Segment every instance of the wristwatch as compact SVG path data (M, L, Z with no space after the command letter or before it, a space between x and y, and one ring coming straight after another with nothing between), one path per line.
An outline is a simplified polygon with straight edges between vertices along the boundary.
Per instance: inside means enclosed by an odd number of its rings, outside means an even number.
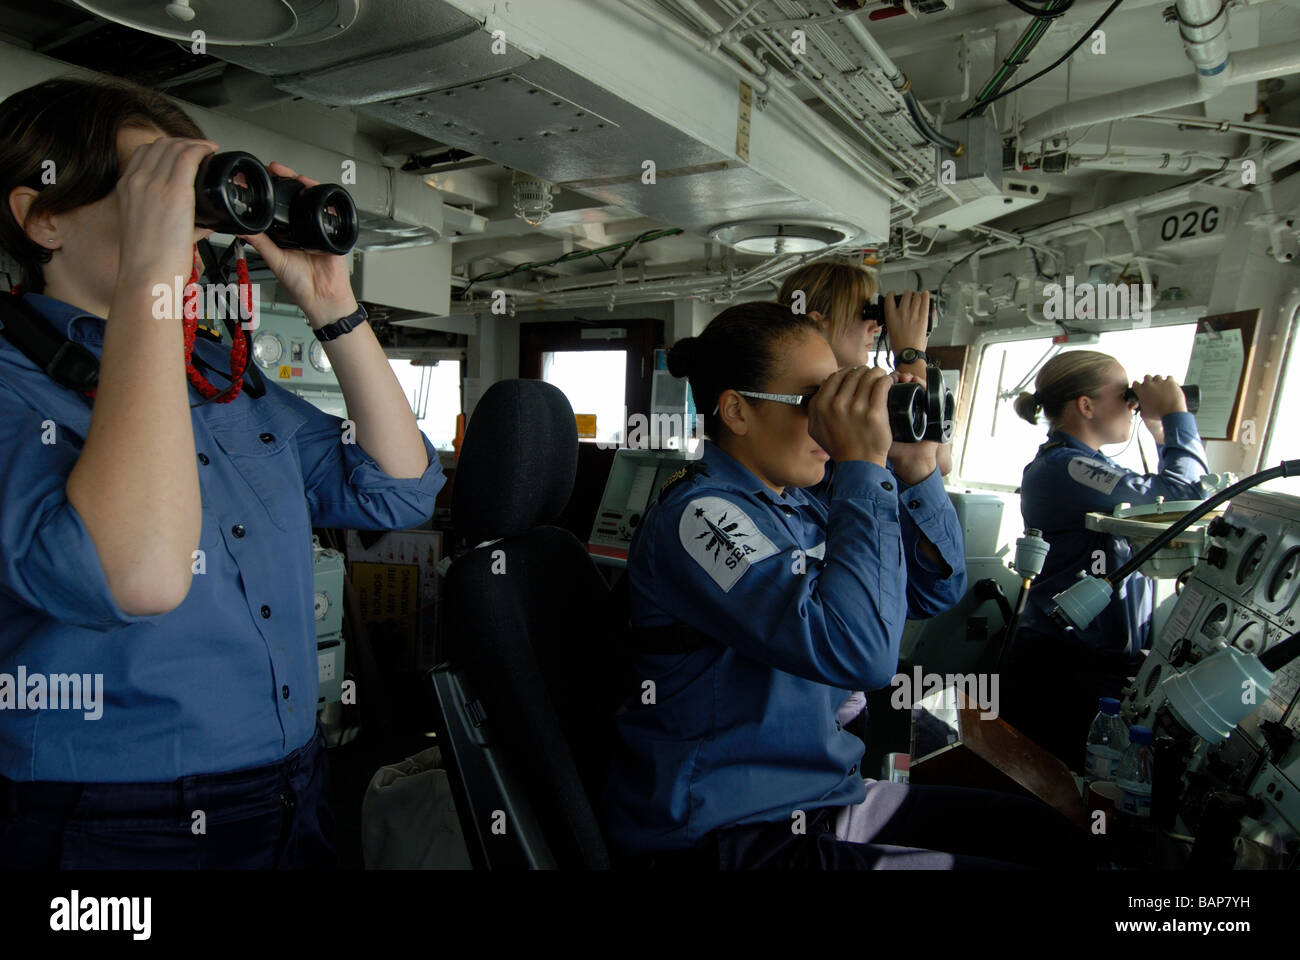
M358 304L357 310L350 314L334 322L314 330L316 338L323 342L328 342L343 336L368 319L368 315L364 307Z
M897 351L896 358L897 364L908 364L920 361L925 363L929 359L924 352L910 347Z

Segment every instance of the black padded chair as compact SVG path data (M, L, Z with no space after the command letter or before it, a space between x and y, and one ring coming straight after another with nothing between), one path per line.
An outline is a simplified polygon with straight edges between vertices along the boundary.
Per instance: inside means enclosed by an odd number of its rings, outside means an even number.
M476 868L609 868L610 854L594 812L614 741L614 714L627 693L629 681L624 650L626 620L614 608L607 585L579 540L566 530L547 525L563 512L574 486L578 445L573 410L560 390L539 380L505 380L490 386L476 406L464 440L454 483L453 524L476 547L451 565L444 584L446 661L429 673L436 695L440 743L470 856Z

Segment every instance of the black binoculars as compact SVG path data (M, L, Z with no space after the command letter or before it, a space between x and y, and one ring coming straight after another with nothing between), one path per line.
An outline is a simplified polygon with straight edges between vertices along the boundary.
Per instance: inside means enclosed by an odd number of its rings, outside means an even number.
M955 397L942 378L938 368L930 368L927 372L926 391L928 422L923 439L943 443L949 443L955 430Z
M887 407L892 438L896 443L915 443L927 439L931 423L930 404L926 386L914 381L894 384L890 387L887 399Z
M1194 414L1198 413L1200 394L1198 385L1185 385L1180 388L1184 395L1188 412ZM1130 388L1126 390L1123 399L1127 402L1138 402L1137 394Z
M265 232L279 247L321 251L341 256L351 250L358 238L358 220L355 205L349 193L338 184L321 184L309 187L292 178L273 176L259 160L246 152L232 151L209 155L199 165L195 182L195 225L222 233L247 235Z
M862 311L862 320L869 322L874 322L880 327L883 334L888 334L882 297L874 301L866 301ZM927 318L927 337L932 333L938 305L932 297L930 312Z

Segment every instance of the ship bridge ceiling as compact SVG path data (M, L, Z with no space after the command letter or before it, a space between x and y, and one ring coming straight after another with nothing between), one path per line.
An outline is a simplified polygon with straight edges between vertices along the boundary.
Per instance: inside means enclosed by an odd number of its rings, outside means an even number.
M443 201L441 224L376 218L372 246L451 242L452 313L474 312L498 289L517 307L630 303L694 296L713 302L771 294L794 266L828 251L878 264L888 286L944 287L945 308L979 321L995 306L1034 317L1032 285L1067 270L1151 281L1216 252L1214 237L1170 253L1149 221L1216 205L1227 227L1249 222L1266 233L1278 259L1296 242L1286 226L1287 180L1300 154L1300 0L1221 4L1221 0L1025 0L1037 15L1003 0L513 0L248 0L239 4L192 4L195 19L182 23L172 5L123 0L71 0L39 5L0 0L9 43L50 59L147 83L188 102L340 155L418 178Z

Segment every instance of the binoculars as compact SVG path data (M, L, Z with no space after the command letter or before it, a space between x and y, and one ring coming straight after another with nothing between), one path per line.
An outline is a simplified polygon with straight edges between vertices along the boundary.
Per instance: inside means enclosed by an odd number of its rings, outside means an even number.
M229 234L253 234L265 232L279 247L321 251L337 255L346 254L358 239L358 220L355 205L349 193L338 184L321 184L309 187L292 178L274 177L259 160L246 152L232 151L209 155L199 164L195 181L195 225L199 227Z
M1198 413L1200 394L1198 385L1185 385L1180 388L1184 395L1188 412L1194 414ZM1130 388L1126 390L1123 399L1127 402L1137 402L1138 398L1135 392Z
M874 301L869 301L863 306L862 317L863 321L875 322L881 329L882 333L887 333L887 329L883 298L878 298ZM931 308L927 320L927 337L932 333L935 321L937 306L936 298L932 297Z
M955 429L955 398L942 379L938 369L932 368L928 372L926 385L914 382L898 383L891 386L887 399L887 406L892 437L895 442L908 443L931 441L942 443L950 442Z

